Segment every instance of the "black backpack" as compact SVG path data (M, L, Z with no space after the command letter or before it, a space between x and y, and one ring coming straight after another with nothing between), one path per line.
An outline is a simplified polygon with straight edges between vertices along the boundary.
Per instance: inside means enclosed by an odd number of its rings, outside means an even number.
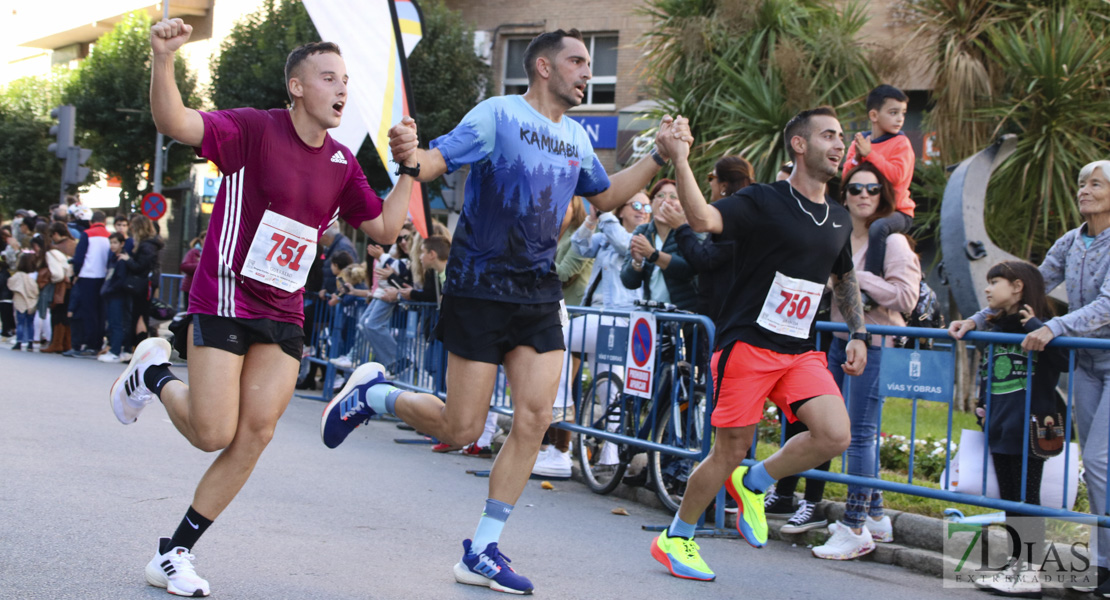
M908 313L903 314L907 327L934 328L945 328L945 320L933 289L922 278L920 285L918 301L913 309ZM894 347L902 348L913 347L916 339L905 336L894 336L893 341ZM919 347L923 349L932 349L934 344L934 338L919 338Z

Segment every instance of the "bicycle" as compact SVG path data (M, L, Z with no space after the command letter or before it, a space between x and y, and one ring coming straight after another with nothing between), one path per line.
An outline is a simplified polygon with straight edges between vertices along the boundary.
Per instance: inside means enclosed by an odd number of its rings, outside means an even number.
M691 365L685 361L680 335L682 323L673 321L661 322L658 346L659 365L651 399L624 393L622 379L612 371L598 374L578 403L576 422L581 426L698 451L701 447L704 434L704 417L707 406L704 383L691 386ZM609 494L621 481L633 457L643 450L629 443L609 441L597 435L579 434L576 441L580 466L588 487L597 494ZM666 507L675 510L685 489L685 479L698 461L677 458L651 449L648 453L648 482ZM636 305L652 311L676 314L693 314L671 305L650 301L637 301Z

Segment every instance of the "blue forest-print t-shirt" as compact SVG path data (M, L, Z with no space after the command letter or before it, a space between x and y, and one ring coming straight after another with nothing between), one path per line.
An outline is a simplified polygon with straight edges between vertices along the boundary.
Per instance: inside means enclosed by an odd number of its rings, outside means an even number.
M489 98L470 111L453 131L431 142L430 147L439 149L450 173L467 163L473 165L466 181L464 207L454 235L446 273L445 294L518 303L556 302L562 298L561 285L554 266L558 234L569 203L573 195L592 196L607 190L611 183L593 150L587 134L580 124L564 116L558 124L539 113L520 95Z

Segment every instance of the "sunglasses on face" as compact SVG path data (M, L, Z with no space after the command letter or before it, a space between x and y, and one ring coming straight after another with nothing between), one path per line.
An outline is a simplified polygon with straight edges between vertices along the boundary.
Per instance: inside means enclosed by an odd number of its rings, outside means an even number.
M653 211L651 204L646 204L639 201L633 201L635 202L628 203L624 206L630 206L636 211L642 211L650 215Z
M873 196L878 195L881 190L881 184L877 183L862 184L856 183L847 184L847 191L850 195L857 196L861 194L865 189L868 195Z
M715 181L717 179L717 175L714 173L709 173L708 176L708 181L711 182Z

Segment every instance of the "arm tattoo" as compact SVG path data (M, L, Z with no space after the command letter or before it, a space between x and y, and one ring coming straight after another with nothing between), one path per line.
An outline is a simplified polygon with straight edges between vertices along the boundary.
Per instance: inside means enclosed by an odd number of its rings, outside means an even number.
M835 280L833 290L834 300L838 309L843 316L850 332L864 331L864 318L859 286L853 269Z

